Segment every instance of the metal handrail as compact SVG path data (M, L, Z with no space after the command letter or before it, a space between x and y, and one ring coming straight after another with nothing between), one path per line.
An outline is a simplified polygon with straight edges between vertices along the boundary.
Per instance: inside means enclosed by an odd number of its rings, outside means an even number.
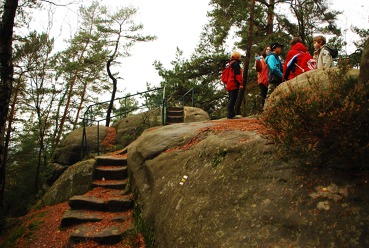
M185 102L184 103L185 99L184 101L185 96L189 94L191 91L191 95L192 107L194 106L194 87L193 87L189 90L180 98L179 99L178 101L181 102L182 99L182 106L184 106Z
M93 107L105 104L110 103L110 101L101 102L89 105L83 116L82 121L83 129L81 149L81 159L88 153L87 148L87 142L86 127L90 123L97 122L97 150L98 156L100 153L100 140L99 129L101 121L106 121L107 118L101 118L99 119L94 116L93 110L92 112ZM127 96L114 99L114 101L121 100L125 100L124 109L127 105L127 99L139 95L143 95L150 92L158 91L163 90L163 95L157 107L162 108L162 125L165 125L164 113L165 113L164 109L166 109L166 102L165 87L157 88ZM120 114L111 116L110 119L117 117L125 116L129 113L149 106L146 98L146 104L141 104L143 105L121 112Z

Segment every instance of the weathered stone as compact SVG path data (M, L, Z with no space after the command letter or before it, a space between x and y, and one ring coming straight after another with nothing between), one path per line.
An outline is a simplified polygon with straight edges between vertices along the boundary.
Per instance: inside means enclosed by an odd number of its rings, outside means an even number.
M73 231L70 237L70 238L73 242L90 241L95 241L101 244L114 244L120 242L123 238L124 235L127 230L123 230L120 226L112 226L102 229L102 230L94 228L93 226L84 225L80 225Z
M199 108L186 106L184 108L184 122L187 123L194 122L198 122L210 120L208 113L203 110Z
M276 103L277 103L280 96L279 92L289 93L293 90L299 89L312 90L314 93L314 83L310 82L317 82L328 85L330 74L338 72L340 70L336 67L331 68L323 70L323 69L309 71L279 85L276 90L272 93L270 97L266 102L265 107L266 109L273 108ZM349 77L358 78L359 76L359 70L355 69L350 69L345 77Z
M54 162L64 165L71 165L82 160L81 154L82 150L82 141L83 127L68 134L60 143L60 144L55 151L53 158ZM107 127L99 125L99 140L98 137L98 132L97 126L92 126L86 127L86 139L87 145L86 150L91 153L96 153L98 145L98 139L100 143L104 140L107 131Z
M255 131L240 131L234 130L212 131L213 122L182 124L163 127L146 132L128 147L128 165L131 172L131 186L136 197L136 202L142 209L142 215L147 224L155 230L155 244L157 248L176 247L266 247L270 246L319 247L365 247L369 245L369 239L366 234L369 226L369 183L362 180L369 177L369 172L362 172L361 176L350 176L347 171L334 171L330 168L313 168L293 160L288 161L280 160L271 153L274 146Z
M126 179L124 180L95 180L92 182L92 186L95 187L100 187L112 189L125 189L128 181Z
M40 205L47 205L45 206L53 205L67 201L70 198L75 195L83 195L91 189L92 185L92 178L95 161L94 158L90 160L86 160L75 164L67 169L49 189L43 197L39 204Z
M133 206L133 200L129 198L125 197L122 197L118 198L111 198L106 201L106 210L110 212L120 212L128 210L132 208Z
M61 223L61 227L66 227L87 222L99 222L103 220L104 218L103 214L95 212L79 210L67 210L63 216Z
M73 209L77 210L81 209L92 210L102 210L105 208L105 204L104 200L101 199L93 196L87 196L77 195L72 197L71 197L68 202L70 207Z

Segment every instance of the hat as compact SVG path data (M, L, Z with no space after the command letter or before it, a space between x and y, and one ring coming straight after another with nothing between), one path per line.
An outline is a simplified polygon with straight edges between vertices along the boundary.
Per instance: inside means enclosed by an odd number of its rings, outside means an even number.
M275 42L271 44L270 47L272 51L276 48L279 47L283 48L284 46L281 44L277 42Z

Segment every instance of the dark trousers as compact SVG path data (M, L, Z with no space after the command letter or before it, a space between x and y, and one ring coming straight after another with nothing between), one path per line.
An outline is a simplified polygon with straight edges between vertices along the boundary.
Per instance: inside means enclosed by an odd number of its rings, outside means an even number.
M262 110L265 103L266 95L267 95L268 87L260 83L261 84L257 84L259 85L260 93L259 95L261 100L261 108Z
M227 118L234 118L235 116L235 106L237 99L239 90L237 89L235 90L229 91L228 108L227 106L228 114Z

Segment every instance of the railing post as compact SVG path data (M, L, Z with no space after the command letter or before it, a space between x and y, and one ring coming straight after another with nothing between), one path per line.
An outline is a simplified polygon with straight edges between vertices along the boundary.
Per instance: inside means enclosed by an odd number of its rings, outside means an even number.
M92 110L94 106L105 104L110 101L104 101L106 102L101 102L93 104L88 106L84 114L83 121L83 131L82 142L81 155L81 159L88 153L87 144L87 140L86 127L93 124L97 122L97 150L98 156L100 153L100 121L103 121L107 119L97 120L96 117L97 113ZM162 103L162 124L165 125L165 115L164 111L166 110L167 100L165 94L165 87L161 88L158 88L135 94L120 98L115 98L114 101L124 99L124 113L119 115L119 117L124 116L126 117L128 113L133 111L133 109L127 110L127 98L139 95L141 96L144 95L146 99L146 103L139 107L147 106L147 96L143 94L150 92L159 92L158 95L159 102L154 106L159 108ZM162 99L160 97L160 90L163 90L163 94Z
M97 128L97 154L100 155L100 138L99 140L100 137L99 132L100 134L99 129L100 121L98 121Z
M163 91L162 106L162 125L163 127L166 123L165 118L167 105L166 94L165 96L166 92L166 88L164 86Z
M194 107L194 88L192 88L192 107Z
M81 152L81 161L85 155L87 148L87 143L86 128L85 119L83 119L83 132L82 137Z

